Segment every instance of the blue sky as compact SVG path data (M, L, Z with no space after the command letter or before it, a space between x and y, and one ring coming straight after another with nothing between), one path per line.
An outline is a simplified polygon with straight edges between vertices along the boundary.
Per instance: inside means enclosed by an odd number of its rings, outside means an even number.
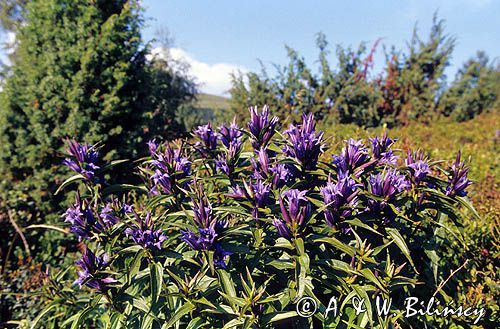
M272 71L272 63L287 64L285 44L297 50L310 66L314 67L318 54L315 45L315 37L318 32L326 33L332 52L336 44L355 47L365 40L369 46L380 37L386 46L393 45L404 50L416 23L420 36L427 37L434 12L438 11L440 18L444 19L447 33L457 39L450 68L446 71L449 81L453 78L458 67L478 50L485 50L490 57L500 61L500 0L347 0L343 1L325 0L251 0L140 0L145 10L146 24L143 35L146 40L154 39L159 29L167 29L175 40L170 53L172 57L190 63L190 73L200 84L200 91L214 94L228 96L227 91L230 87L230 73L239 70L243 72L260 70L259 59ZM383 65L383 49L379 47L375 59L374 73L380 72ZM13 35L0 34L1 41L12 40ZM4 54L0 50L0 60L5 60ZM332 55L331 62L336 65Z
M147 39L154 38L158 28L167 28L175 39L174 48L175 57L183 58L192 65L192 73L202 84L202 91L223 95L229 84L228 73L236 69L256 71L260 69L258 58L268 66L272 63L286 64L285 43L297 50L312 66L316 59L315 34L320 31L325 33L332 49L335 44L356 46L363 41L370 43L381 37L385 45L394 45L398 48L404 48L416 23L421 36L428 36L433 14L437 9L440 17L446 21L446 31L457 40L451 67L447 72L449 76L453 77L457 67L478 50L485 50L491 59L500 55L500 0L436 0L386 1L364 0L340 1L315 0L303 1L293 0L267 1L261 0L245 1L213 0L209 1L181 0L144 0L140 3L146 9L147 25L143 35ZM380 70L384 51L379 46L375 70Z

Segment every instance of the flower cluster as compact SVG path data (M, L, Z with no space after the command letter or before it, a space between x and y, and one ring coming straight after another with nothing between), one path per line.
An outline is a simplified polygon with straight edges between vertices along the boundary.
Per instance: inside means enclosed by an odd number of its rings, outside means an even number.
M87 239L94 233L102 232L104 228L95 217L93 213L91 208L86 200L82 200L79 193L77 193L74 204L68 208L63 216L65 221L71 224L70 231L76 235L80 239Z
M234 120L229 127L222 125L219 128L219 132L218 137L226 151L218 155L217 160L215 158L216 168L228 176L232 176L240 154L242 145L242 133Z
M133 207L125 203L121 203L116 197L111 202L107 202L104 207L100 210L99 216L105 226L109 228L117 224L120 220L122 218L127 214L133 213Z
M167 238L162 232L162 230L160 229L155 230L154 225L151 219L151 213L148 211L144 220L135 212L135 216L137 224L133 224L132 226L124 230L126 236L131 238L135 243L141 246L146 249L155 250L162 250L161 245Z
M270 197L271 187L269 184L265 184L262 180L258 179L254 184L249 184L245 181L243 181L243 188L238 185L236 187L232 187L232 192L227 195L235 199L250 201L251 205L251 213L254 219L258 221L259 217L259 208L264 208L270 204Z
M211 314L229 310L259 327L268 326L262 319L278 311L290 309L291 305L281 303L310 289L324 300L328 300L318 287L324 279L333 290L343 280L354 284L370 293L379 289L373 277L381 278L390 285L419 282L421 276L413 270L422 266L412 258L415 254L428 257L422 248L438 246L446 237L433 238L436 217L445 214L442 224L452 218L455 207L467 204L457 197L465 196L469 185L468 170L458 155L448 171L440 169L440 161L432 162L421 152L408 151L404 160L400 161L401 152L395 147L396 139L389 138L387 133L370 139L370 145L355 139L347 139L339 154L333 156L333 163L328 163L324 133L316 129L313 114L308 114L282 134L275 132L279 121L271 116L267 105L260 111L250 107L250 121L243 130L235 121L214 128L209 124L196 128L192 136L198 142L166 143L147 142L150 156L140 165L141 185L100 183L96 179L99 167L95 147L70 142L70 153L76 158L64 162L83 175L86 190L66 211L64 219L85 248L78 265L78 285L105 294L117 309L127 305L131 293L137 302L146 301L153 311L175 314L180 304L187 305L194 315L214 327L224 327L228 322ZM252 144L253 152L243 152L246 141ZM341 285L335 293L344 294L349 286ZM408 270L403 265L408 261L415 268ZM244 289L235 298L232 290ZM157 319L170 321L171 315ZM140 310L132 309L137 319ZM247 268L247 278L240 273ZM177 326L186 327L182 319ZM211 305L223 305L215 310ZM418 241L429 241L424 246Z
M298 126L292 124L286 132L292 145L285 145L283 151L288 156L296 159L301 165L302 169L309 170L315 170L319 157L324 151L323 132L316 133L314 119L312 113L310 114L304 114L302 118L302 124Z
M375 175L370 175L369 181L370 191L374 196L379 197L376 199L368 199L368 208L375 213L379 213L384 211L389 203L390 199L397 194L410 187L409 183L406 176L399 174L396 169L389 169L383 173L379 173ZM387 215L384 219L385 222L393 219L395 215L389 207Z
M470 180L467 177L468 173L468 169L464 163L460 162L460 158L461 156L460 151L451 167L451 177L449 178L448 185L446 189L446 195L451 196L465 196L468 194L465 190L468 186L472 184Z
M381 138L377 136L369 139L372 144L372 148L373 158L377 160L382 164L386 164L395 165L399 156L396 156L390 148L397 140L396 139L392 139L388 137L387 130Z
M254 152L257 154L257 159L251 158L250 159L253 170L252 178L259 180L264 180L269 179L273 182L273 187L281 187L292 178L292 174L288 168L285 164L277 163L271 165L267 149L262 148Z
M82 175L88 180L92 180L96 177L96 172L100 169L99 162L99 152L95 146L91 146L84 144L80 144L73 140L68 140L68 152L72 157L64 160L63 163L75 172Z
M306 197L307 191L305 190L301 191L297 189L291 189L282 193L282 195L279 200L282 219L275 218L274 225L277 230L279 235L290 240L293 237L298 235L310 216L312 208L310 203Z
M346 145L342 150L340 155L333 155L333 163L337 168L337 172L347 172L352 173L356 171L361 172L368 162L368 149L361 140L350 139L345 141Z
M84 285L102 292L106 291L110 285L117 282L114 278L100 274L99 272L106 268L109 263L109 259L108 255L104 253L101 257L95 255L90 249L86 248L80 260L75 262L81 269L78 273L78 279L74 282L81 287Z
M195 148L199 151L202 156L206 158L217 149L217 135L210 122L208 124L199 126L193 131L194 135L201 140L195 144Z
M428 162L421 151L418 151L412 155L411 151L409 149L405 161L406 166L410 168L412 173L412 178L417 184L424 180L430 172L430 168Z
M337 227L342 220L349 216L351 216L354 208L357 204L358 200L357 195L361 186L362 185L357 183L345 172L340 172L336 183L330 181L324 186L319 188L324 202L327 208L324 212L325 221L332 227Z
M149 193L153 195L157 195L163 193L168 195L173 193L173 190L177 181L189 176L191 171L191 162L187 158L182 156L182 147L180 147L174 151L168 142L161 145L157 144L154 139L148 142L149 152L152 160L148 167L154 172L149 177L149 179L151 186Z
M181 230L182 237L180 238L193 249L197 251L206 251L210 250L214 251L213 260L213 264L215 267L226 268L227 266L226 262L228 258L232 253L224 250L220 244L218 238L228 226L228 221L217 221L213 216L211 205L201 189L197 189L197 199L193 200L194 221L198 228L198 234L195 234L191 229Z
M260 113L257 106L250 108L250 122L248 123L248 127L251 138L251 143L254 150L258 150L266 147L275 133L278 121L278 117L273 117L269 120L269 108L266 104Z

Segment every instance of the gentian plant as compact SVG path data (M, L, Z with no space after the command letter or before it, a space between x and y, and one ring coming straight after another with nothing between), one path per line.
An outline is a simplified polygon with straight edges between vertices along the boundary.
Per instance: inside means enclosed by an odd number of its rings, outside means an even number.
M424 316L404 317L404 299L409 296L423 297L435 295L450 303L450 298L441 284L449 274L439 260L460 244L460 217L475 212L466 198L467 170L459 155L449 168L417 152L398 150L396 140L386 134L370 139L371 148L361 140L348 139L340 153L331 157L326 155L327 145L323 132L317 131L312 114L304 114L300 122L291 124L281 135L278 130L278 121L266 105L262 111L252 107L247 130L239 127L236 122L214 129L211 123L194 129L193 138L180 143L150 141L147 145L150 156L139 161L137 172L144 184L109 183L104 172L118 163L103 163L96 147L69 141L68 159L63 162L76 174L63 182L58 194L80 184L74 202L62 217L80 244L82 255L75 267L57 277L70 276L75 284L68 286L78 296L69 299L74 314L51 314L56 317L67 317L65 323L77 328L83 325L111 328L300 328L421 327L428 319ZM300 317L297 305L303 297L309 297L317 305L317 312L309 317ZM389 313L376 314L374 298L393 298ZM354 296L365 300L365 312L357 312ZM336 315L327 314L333 297L338 301ZM55 291L53 303L62 302ZM42 316L49 316L51 303Z

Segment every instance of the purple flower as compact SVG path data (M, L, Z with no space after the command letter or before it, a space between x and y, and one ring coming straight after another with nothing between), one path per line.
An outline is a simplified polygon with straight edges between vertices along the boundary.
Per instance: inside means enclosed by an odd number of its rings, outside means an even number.
M352 173L355 169L360 168L367 163L368 155L368 149L364 145L361 140L350 139L345 141L347 145L342 149L340 156L334 155L333 158L333 162L337 167L337 171L348 172Z
M425 178L430 172L430 168L427 161L424 157L423 152L417 151L413 156L410 150L408 150L407 156L405 160L405 163L407 167L411 168L412 176L417 184Z
M105 207L101 209L99 216L102 221L107 228L111 227L119 222L121 217L128 213L132 213L132 206L126 204L122 204L115 198L110 202L106 203Z
M460 162L461 154L459 150L455 161L451 167L451 176L448 182L448 185L446 189L446 195L451 196L456 196L454 195L462 196L466 196L468 193L464 190L473 183L467 178L468 173L468 169L464 163Z
M370 138L372 145L372 150L374 159L378 160L380 163L385 164L395 165L397 162L398 156L394 155L392 150L389 148L398 140L389 138L386 131L381 139L377 136L374 138Z
M70 169L82 175L88 180L93 180L95 176L97 170L100 169L99 162L99 153L95 146L84 145L80 144L74 140L68 140L68 152L74 159L64 159L63 164L67 165Z
M206 157L216 149L217 145L217 136L210 122L209 124L198 126L194 131L194 133L201 141L195 144L196 149L201 153L203 157Z
M258 180L255 184L252 185L253 197L254 198L256 207L260 208L264 208L269 202L270 187L268 184L264 184L262 181Z
M255 150L259 150L261 148L266 147L272 137L276 133L275 129L278 122L278 118L274 117L269 121L269 109L266 104L263 108L261 113L258 112L257 106L249 108L251 117L248 126L251 136L250 135L252 145Z
M170 175L167 173L163 173L159 170L155 170L154 174L150 177L151 183L152 181L152 187L149 194L156 195L160 194L160 191L168 195L168 194L172 194L172 183Z
M234 166L230 163L225 155L219 155L215 161L216 167L217 170L223 173L228 176L230 176L233 174L234 170Z
M222 143L227 149L233 148L235 150L240 150L242 143L242 133L239 128L234 119L229 128L224 125L219 126L219 139Z
M286 165L282 164L277 164L271 168L270 169L274 176L273 177L273 186L276 187L281 187L289 181L292 177L292 175Z
M413 169L413 176L415 180L417 183L421 181L430 173L430 169L428 163L422 160L417 160L417 161L409 165L409 167Z
M269 204L270 200L270 194L271 186L268 184L264 184L261 180L257 180L255 184L250 185L243 180L244 188L239 187L241 186L232 187L232 193L228 194L228 196L237 199L248 200L252 205L251 211L254 219L259 220L259 208L265 208Z
M69 230L80 238L78 239L87 239L91 236L93 232L99 232L103 231L103 227L95 218L93 214L92 210L89 206L86 200L81 200L79 193L77 193L74 204L68 208L63 216L65 218L65 222L69 222L71 225Z
M215 250L213 259L214 265L216 268L220 268L227 269L227 263L228 258L232 253L233 252L226 251L219 245L221 244L216 244L215 246Z
M292 238L292 234L285 222L279 219L274 219L273 223L278 232L279 235L287 239L291 239Z
M227 194L228 197L238 199L245 199L250 198L249 195L249 194L246 190L242 188L238 185L234 186L236 187L231 187L229 188L233 191L231 193Z
M180 230L182 235L181 239L187 243L191 248L198 251L203 250L209 250L214 244L217 234L213 226L207 228L198 228L199 235L195 235L192 231L188 229L185 231Z
M274 187L279 187L283 186L287 182L288 182L292 175L286 165L277 163L271 166L267 150L263 148L256 151L257 155L257 160L253 158L249 158L254 172L252 176L254 179L261 180L265 180L272 177L272 182Z
M334 183L330 181L323 187L320 187L320 192L323 198L324 202L328 207L324 212L325 219L328 225L335 227L342 219L351 215L353 210L357 203L358 188L362 185L357 183L346 173L340 172L338 176L338 181Z
M399 175L395 169L387 170L384 174L371 175L369 180L370 188L371 193L384 199L382 201L376 200L369 200L368 202L369 208L373 211L377 211L382 209L386 207L387 202L391 197L409 187L411 187L404 175Z
M269 157L265 148L259 148L261 149L255 151L257 155L257 162L254 158L250 158L250 160L252 167L254 171L253 176L253 178L258 179L267 179L270 175Z
M224 251L218 242L218 237L228 226L228 221L218 221L213 220L207 228L198 228L198 236L188 228L185 232L181 230L181 238L188 246L197 251L208 250L215 250L213 261L215 266L218 267L226 268L225 259L232 253Z
M314 119L312 113L302 115L302 125L297 126L293 125L285 132L288 135L291 145L286 145L283 150L287 156L294 157L301 164L303 169L308 170L312 170L316 168L317 162L319 157L324 151L323 132L316 133Z
M206 196L201 189L198 192L197 198L193 200L194 221L198 227L203 228L208 228L214 219L212 212L212 207Z
M149 150L152 160L149 167L155 171L150 177L151 185L150 194L157 195L161 193L172 194L177 180L182 179L190 175L191 169L191 161L185 157L182 156L182 147L174 151L168 142L161 145L156 144L155 139L148 142Z
M102 277L98 272L104 269L108 265L109 261L108 255L104 253L101 257L96 256L90 249L86 248L81 260L74 262L82 268L78 273L78 279L75 281L79 286L81 288L83 284L93 289L98 290L102 292L109 288L110 284L117 282L116 280L111 277Z
M278 232L282 237L289 238L282 225L285 224L293 236L298 233L300 228L304 225L305 221L311 216L311 206L306 197L307 190L302 191L295 189L291 189L284 192L280 198L279 202L280 204L280 208L283 220L282 221L277 219L274 222L274 226L277 228Z
M135 243L141 246L146 249L155 250L161 250L161 245L167 238L160 229L156 230L154 229L154 225L152 222L150 212L147 212L146 218L142 220L137 213L135 215L138 225L134 224L130 227L125 230L126 236L131 238Z
M237 163L242 144L242 133L239 129L234 119L229 128L223 125L219 126L219 137L225 149L224 153L219 155L215 161L216 167L217 170L229 176L233 175Z

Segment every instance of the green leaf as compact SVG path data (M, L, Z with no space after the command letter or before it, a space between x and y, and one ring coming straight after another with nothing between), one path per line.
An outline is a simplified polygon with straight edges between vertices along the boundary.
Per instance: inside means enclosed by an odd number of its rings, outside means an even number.
M123 314L116 312L112 314L110 323L111 321L110 329L118 329L122 327L122 320L125 316Z
M409 261L410 263L413 267L415 271L418 275L418 271L416 269L410 254L410 251L406 243L400 234L399 231L393 228L386 228L386 230L389 234L395 243L403 253Z
M43 309L33 321L30 328L32 329L36 328L37 325L40 320L49 312L57 306L58 305L54 303L47 306L47 307Z
M195 309L196 309L196 306L190 302L186 302L186 303L176 310L172 317L169 321L162 326L162 329L165 329L170 328L179 321L182 317L186 315Z
M143 186L137 186L129 184L113 184L103 189L102 193L103 195L107 195L115 193L120 193L133 190L143 192L148 192L147 188Z
M330 245L343 252L352 257L356 254L356 249L351 246L345 244L333 237L325 237L323 238L316 239L312 242L321 243L326 243Z
M86 308L78 313L75 320L73 322L71 326L71 329L78 329L82 327L82 322L88 315L92 310L93 312L93 307L90 307L90 306Z
M63 189L67 186L74 182L85 179L85 177L84 176L80 174L77 174L65 180L59 187L56 191L55 194L56 195Z
M345 222L351 225L360 227L370 231L381 236L383 236L384 235L380 233L368 225L362 222L357 218L350 220L346 220Z
M287 312L276 312L264 315L263 318L263 322L266 323L271 323L291 318L299 316L298 315L296 311L289 311Z
M150 280L151 286L152 302L155 303L157 302L161 293L163 280L163 268L161 264L159 263L154 263L150 264Z
M202 318L198 317L196 317L191 320L187 326L186 329L196 329L201 328L207 323Z

